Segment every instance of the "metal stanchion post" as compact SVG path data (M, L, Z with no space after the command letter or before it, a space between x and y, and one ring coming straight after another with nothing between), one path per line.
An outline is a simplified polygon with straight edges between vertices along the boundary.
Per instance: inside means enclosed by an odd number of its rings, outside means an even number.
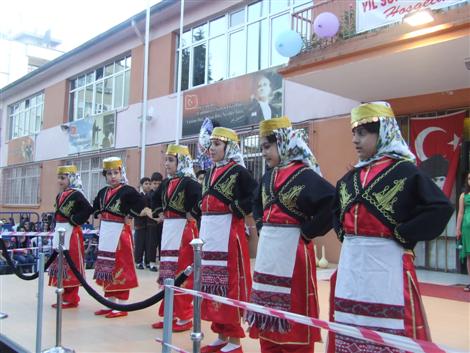
M36 344L36 353L41 353L42 335L42 331L43 309L44 287L44 253L39 253L38 266L39 275L38 280L38 300L37 309Z
M198 296L194 296L193 326L193 331L191 334L191 339L193 342L193 353L200 353L201 346L201 342L204 336L201 330L201 300L203 299ZM194 254L194 283L193 288L196 292L201 290L201 264L202 248L204 243L201 239L197 238L192 240L190 244L193 246Z
M59 241L58 264L57 285L56 292L57 296L56 319L56 346L44 351L44 353L76 353L73 349L66 348L61 346L62 312L62 296L63 290L62 286L63 276L63 249L65 233L65 228L61 228L57 230L59 234Z
M0 312L0 319L4 319L8 317L8 315L6 313ZM0 237L2 237L1 234L3 230L3 223L4 222L0 221Z
M173 288L167 286L174 286L174 279L168 278L164 280L165 289L164 290L164 315L163 338L163 342L162 353L171 353L171 348L166 345L172 343L173 314L173 308L174 292Z

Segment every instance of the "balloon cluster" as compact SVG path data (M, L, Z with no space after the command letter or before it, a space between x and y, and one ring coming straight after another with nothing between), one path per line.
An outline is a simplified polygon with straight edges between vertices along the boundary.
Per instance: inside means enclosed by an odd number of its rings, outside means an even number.
M288 30L281 33L277 38L275 44L276 49L281 56L288 57L292 57L298 54L301 50L303 45L303 41L299 33L293 30ZM339 20L336 15L330 12L323 12L316 17L313 24L313 30L317 37L322 39L334 37L338 32L340 25Z

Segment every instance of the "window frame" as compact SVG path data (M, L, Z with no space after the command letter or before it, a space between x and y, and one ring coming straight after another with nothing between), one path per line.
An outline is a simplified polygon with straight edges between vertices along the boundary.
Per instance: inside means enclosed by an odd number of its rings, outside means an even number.
M19 206L38 207L40 206L41 198L41 187L41 171L42 167L40 163L36 163L32 164L29 164L3 168L2 171L2 205L7 207L10 206L15 207Z
M68 111L68 122L76 121L84 118L91 117L114 110L123 109L129 105L130 89L130 73L132 65L132 57L131 53L126 53L86 71L85 71L68 79L68 100L69 104ZM105 103L105 85L108 80L111 80L111 102L108 109L104 111ZM122 84L121 90L120 105L116 105L116 99L115 95L117 84L116 77L121 76ZM92 87L91 107L87 116L87 91L90 86ZM97 101L98 88L101 84L101 103ZM116 67L123 61L123 68L116 72ZM107 70L112 64L112 73L106 74ZM83 98L83 102L79 101L81 94ZM125 81L129 76L129 82ZM82 111L80 115L79 112L80 107Z
M222 80L233 78L249 73L267 69L288 62L288 58L285 58L284 62L272 62L273 57L272 52L274 49L273 41L271 37L272 31L272 19L286 15L290 15L300 7L304 6L312 1L304 0L288 0L288 6L281 10L271 13L271 2L277 0L261 0L259 1L249 2L241 7L237 7L223 14L218 14L196 23L195 25L185 28L183 35L183 41L188 35L190 40L183 44L179 37L179 32L176 36L176 59L185 50L189 50L189 55L188 86L183 88L183 75L181 75L182 85L182 91L191 89L217 82L216 80L209 82L209 45L212 40L221 36L225 36L225 72ZM244 71L240 74L230 75L230 53L232 49L230 46L230 38L235 32L243 31L245 42L248 43L248 27L253 24L260 23L259 27L261 31L263 21L266 21L268 30L267 37L268 42L267 63L267 67L260 67L255 71L248 71L249 61L248 45L245 43L244 65ZM205 79L203 84L193 85L194 67L194 48L202 44L205 45ZM254 19L248 20L248 13L249 7L260 2L265 3L268 9L265 13ZM223 33L217 33L213 35L210 30L210 23L224 17L224 22L225 28ZM204 39L193 42L193 30L205 25L207 34ZM230 24L231 16L241 11L244 10L244 22L231 27ZM178 85L178 65L176 65L175 76L175 92ZM261 40L259 45L262 45Z
M44 113L45 95L43 90L28 97L11 104L7 108L7 141L23 137L35 135L39 133L43 125ZM37 119L39 116L40 123L37 125ZM24 133L19 133L21 128ZM34 100L34 104L30 103ZM18 132L15 134L15 129ZM26 108L27 102L28 106Z

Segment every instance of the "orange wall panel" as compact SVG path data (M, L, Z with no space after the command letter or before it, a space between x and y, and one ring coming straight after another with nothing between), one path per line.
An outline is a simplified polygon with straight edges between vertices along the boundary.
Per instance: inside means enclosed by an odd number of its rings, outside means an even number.
M323 175L334 187L339 179L355 164L357 158L351 142L352 137L351 132L349 115L341 117L313 121L309 125L310 146L314 153L320 166ZM318 258L321 258L321 247L325 245L326 257L330 263L338 263L341 245L338 240L335 232L332 230L323 237L316 238L313 243L317 244Z
M42 128L45 129L53 127L62 124L68 120L67 116L68 102L68 89L67 87L68 81L64 80L45 89L44 117L44 120Z
M148 147L147 146L146 153L145 175L151 178L152 172L158 172L165 176L164 164L164 160L166 148L166 145L157 145Z
M173 90L175 75L175 57L176 43L175 36L172 32L162 37L156 39L150 42L149 51L149 76L148 99L151 99L170 94Z
M131 50L132 61L130 79L130 86L129 105L142 102L143 92L143 75L144 53L144 45L139 46Z
M61 165L61 161L57 160L52 160L50 161L44 161L42 164L40 184L41 191L40 194L40 208L41 212L49 212L54 210L55 198L58 193L57 176L57 167Z
M139 185L140 177L140 150L135 148L127 150L126 163L126 170L127 178L129 182L129 185L134 187L138 189Z

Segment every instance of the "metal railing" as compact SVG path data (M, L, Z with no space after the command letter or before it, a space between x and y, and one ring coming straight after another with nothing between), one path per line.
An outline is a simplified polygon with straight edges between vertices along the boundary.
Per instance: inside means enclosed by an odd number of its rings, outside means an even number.
M298 11L292 14L292 29L300 34L304 42L304 46L303 51L307 51L319 47L325 47L335 42L339 39L345 39L350 38L356 35L355 26L355 2L351 1L337 0L326 0L311 5L311 6ZM323 39L317 37L314 32L313 27L315 17L324 12L330 12L334 14L338 17L340 24L340 29L334 37Z

